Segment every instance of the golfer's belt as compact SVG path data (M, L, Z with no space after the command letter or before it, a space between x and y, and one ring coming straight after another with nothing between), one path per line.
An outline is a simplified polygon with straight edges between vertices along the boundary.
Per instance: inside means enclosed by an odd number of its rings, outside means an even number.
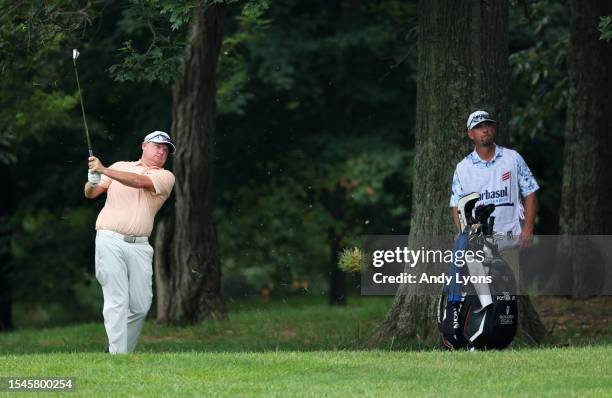
M148 237L146 236L142 236L124 235L113 231L105 230L98 230L98 234L99 233L103 235L112 236L121 239L126 242L129 243L141 243L148 242Z

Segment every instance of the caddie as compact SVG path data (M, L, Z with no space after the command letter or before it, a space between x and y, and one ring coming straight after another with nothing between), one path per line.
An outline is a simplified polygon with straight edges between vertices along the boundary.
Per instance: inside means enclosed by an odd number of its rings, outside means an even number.
M170 195L176 179L171 172L163 168L169 154L176 152L176 144L166 132L156 131L147 135L141 144L142 152L140 160L131 162L119 161L106 168L97 157L91 156L88 162L88 181L85 185L84 192L86 198L93 199L106 192L106 201L96 220L95 261L95 275L102 288L104 300L103 311L104 323L108 339L108 352L115 354L133 352L152 300L152 274L153 249L148 240L152 230L155 215Z
M457 204L461 197L474 191L481 195L475 206L495 204L496 208L492 215L495 219L494 229L496 233L503 233L507 238L499 243L502 256L517 275L519 259L518 249L529 247L533 240L534 226L537 208L536 191L540 188L531 171L520 154L513 150L495 144L495 120L485 111L479 110L470 114L467 121L467 134L475 146L474 150L456 165L452 183L450 205L453 209L453 218L458 232L460 227Z

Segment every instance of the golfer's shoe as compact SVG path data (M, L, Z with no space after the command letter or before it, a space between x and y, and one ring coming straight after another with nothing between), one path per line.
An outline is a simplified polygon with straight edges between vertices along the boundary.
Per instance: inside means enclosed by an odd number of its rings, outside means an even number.
M109 348L108 344L104 351L104 353L110 353Z

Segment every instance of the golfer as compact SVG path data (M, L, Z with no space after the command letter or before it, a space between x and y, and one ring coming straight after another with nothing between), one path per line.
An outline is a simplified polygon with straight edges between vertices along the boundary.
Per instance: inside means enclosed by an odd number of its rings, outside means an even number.
M170 153L174 153L176 149L175 143L166 132L155 131L144 138L140 160L132 162L118 162L106 168L97 157L90 156L88 166L88 180L84 188L85 197L92 199L105 192L107 193L106 201L96 220L95 275L102 288L104 300L103 313L105 327L108 339L108 351L113 354L133 351L152 300L152 269L153 247L147 242L152 230L155 215L170 195L175 181L174 175L163 167Z
M536 191L540 188L524 160L516 151L495 144L495 122L487 112L480 110L470 114L467 121L467 135L474 143L476 149L457 164L453 178L450 205L453 209L453 218L458 231L460 227L457 204L461 197L472 192L480 192L480 198L475 206L495 204L496 208L492 215L495 219L495 232L505 234L507 238L500 243L501 255L517 275L519 260L518 250L530 246L533 240L534 225L537 208Z

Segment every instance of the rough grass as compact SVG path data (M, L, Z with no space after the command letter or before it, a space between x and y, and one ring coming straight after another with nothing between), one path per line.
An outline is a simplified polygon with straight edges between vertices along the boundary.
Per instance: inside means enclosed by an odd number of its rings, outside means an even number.
M391 302L391 298L351 298L347 307L329 307L323 299L301 298L279 300L267 305L260 301L231 303L229 320L210 322L184 327L158 325L152 321L146 322L137 348L138 352L197 351L242 351L297 350L301 351L346 349L363 347L374 330L380 325ZM0 335L0 353L6 353L101 352L106 346L106 336L101 322L41 329L30 328Z

